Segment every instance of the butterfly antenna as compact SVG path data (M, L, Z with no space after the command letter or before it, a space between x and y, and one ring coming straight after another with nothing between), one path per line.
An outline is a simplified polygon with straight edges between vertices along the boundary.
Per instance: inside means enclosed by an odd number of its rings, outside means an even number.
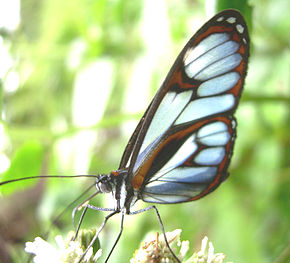
M21 178L13 179L1 182L0 181L0 186L3 185L10 183L21 181L34 179L41 178L80 178L89 177L93 177L97 178L99 176L95 175L69 175L71 176L63 175L42 175L40 176L33 176Z

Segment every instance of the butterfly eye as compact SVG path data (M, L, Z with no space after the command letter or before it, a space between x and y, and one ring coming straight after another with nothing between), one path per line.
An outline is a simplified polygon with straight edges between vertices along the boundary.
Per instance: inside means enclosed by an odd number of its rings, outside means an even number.
M113 188L111 177L107 175L104 175L102 176L97 180L96 185L98 189L101 193L108 193L112 192Z

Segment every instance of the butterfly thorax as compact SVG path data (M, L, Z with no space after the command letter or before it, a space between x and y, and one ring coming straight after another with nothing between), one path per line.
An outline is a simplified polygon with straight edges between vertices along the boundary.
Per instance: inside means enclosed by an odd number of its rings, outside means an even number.
M112 193L113 198L116 202L116 210L118 211L125 210L126 214L130 213L130 208L134 205L138 198L136 193L130 183L128 183L129 178L128 173L128 169L119 169L121 170L112 171L110 174L102 175L97 179L96 184L96 188L102 193Z

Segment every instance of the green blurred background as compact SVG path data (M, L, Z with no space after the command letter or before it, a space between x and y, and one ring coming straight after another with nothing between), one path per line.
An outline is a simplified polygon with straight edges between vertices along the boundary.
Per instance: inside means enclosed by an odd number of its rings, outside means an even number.
M205 234L213 241L216 251L225 253L229 262L290 262L290 182L289 114L290 78L290 0L221 1L181 0L134 1L130 0L22 0L0 1L0 105L1 111L0 134L0 169L2 180L44 174L66 175L107 173L117 168L123 151L130 135L183 46L199 27L218 11L227 8L239 8L248 22L251 40L251 54L247 79L242 99L236 115L238 120L237 137L234 154L229 171L231 175L214 193L196 202L174 205L158 205L166 231L182 228L182 239L191 241L191 253L198 248ZM58 229L50 226L50 222L89 185L93 183L93 179L53 179L16 183L1 188L0 207L0 262L24 262L24 243L50 230L52 239L57 233L66 234L72 227L70 208L57 222ZM153 211L139 215L126 217L123 235L119 244L113 254L111 262L129 261L144 236L151 231L161 231ZM107 225L101 237L102 253L107 254L119 230L119 216L115 217ZM86 228L99 226L105 214L90 210L84 222ZM102 195L92 202L96 205L109 207L113 204ZM145 207L141 201L135 208Z

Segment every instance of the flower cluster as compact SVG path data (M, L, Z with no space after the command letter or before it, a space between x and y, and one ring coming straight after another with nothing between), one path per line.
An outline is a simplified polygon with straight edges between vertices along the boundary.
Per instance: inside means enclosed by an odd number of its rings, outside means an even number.
M93 253L93 248L92 246L84 256L87 245L87 237L93 235L91 231L81 230L76 240L72 240L74 233L70 232L65 240L60 236L55 236L55 244L51 244L37 236L33 242L26 242L25 252L36 255L33 257L34 263L49 263L53 262L64 263L77 263L84 254L83 262L90 263L95 263L101 255L101 249L98 249L94 256Z
M91 231L83 230L79 233L77 240L71 241L74 235L71 231L65 240L60 236L56 236L55 241L55 245L51 244L39 237L35 238L34 242L27 242L26 244L25 251L35 255L33 259L35 263L49 263L53 262L64 263L77 263L83 255L84 257L82 262L89 263L96 263L100 257L102 252L99 246L92 246L84 256L84 253L95 233ZM203 238L200 250L192 255L189 259L185 260L186 255L189 249L189 241L181 241L180 237L182 230L178 229L166 233L167 240L172 250L182 263L223 263L225 259L225 255L222 253L214 253L214 248L212 242L209 242L207 237ZM135 252L133 257L130 261L130 263L152 263L156 262L161 263L166 263L177 262L165 242L164 236L158 234L150 234L141 245L141 247Z

